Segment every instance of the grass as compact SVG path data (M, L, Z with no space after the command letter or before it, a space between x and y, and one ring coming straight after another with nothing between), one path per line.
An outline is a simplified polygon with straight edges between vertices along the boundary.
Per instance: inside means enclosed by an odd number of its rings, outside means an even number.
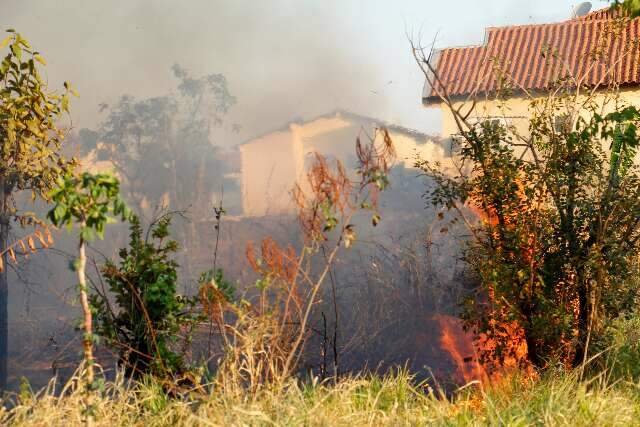
M382 377L376 376L344 378L337 383L300 382L292 379L277 387L261 384L250 392L238 385L238 376L219 371L216 385L209 394L196 393L178 398L169 397L158 383L150 379L139 382L126 381L121 375L94 396L94 417L96 426L306 426L414 426L418 425L463 426L640 426L640 317L636 317L618 320L609 327L601 350L591 361L589 370L581 380L578 372L549 369L534 378L516 373L485 387L472 383L448 396L427 386L416 385L406 370ZM6 405L0 407L0 425L19 426L73 426L82 424L84 393L77 380L73 379L57 394L54 380L45 389L33 394L27 385ZM246 365L232 365L231 374L247 369Z
M413 385L409 374L401 373L384 377L355 378L345 379L336 384L303 384L293 381L277 390L264 389L253 395L221 391L178 399L169 399L152 380L129 385L121 379L106 385L96 405L95 426L269 426L273 425L344 426L388 426L411 425L475 426L493 425L524 426L532 425L569 426L627 426L640 425L640 385L627 381L619 381L609 385L601 376L589 381L579 381L575 373L548 373L536 380L527 380L515 375L483 391L470 385L450 399L427 388ZM83 394L70 383L63 397L55 397L52 386L34 395L24 391L16 399L15 406L0 413L2 425L23 426L55 426L80 425L82 421L81 404Z

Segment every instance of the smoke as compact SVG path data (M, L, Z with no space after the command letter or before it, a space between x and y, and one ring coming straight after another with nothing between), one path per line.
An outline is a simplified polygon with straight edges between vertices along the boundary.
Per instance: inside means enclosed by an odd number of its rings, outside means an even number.
M420 97L423 78L412 58L406 33L417 36L419 31L427 42L439 31L438 46L481 43L485 26L564 19L569 15L571 2L552 0L536 2L501 0L462 0L458 2L407 0L392 2L385 0L264 0L137 0L86 1L4 0L0 28L14 28L22 33L47 59L47 78L51 88L62 88L63 81L68 80L78 89L81 97L72 101L73 128L96 128L103 117L99 112L99 103L115 104L122 94L130 94L138 98L161 96L174 91L177 83L170 68L177 62L195 77L219 72L228 79L230 92L239 101L227 118L227 122L241 125L240 132L222 131L214 143L228 147L280 126L296 117L309 118L340 108L433 134L440 132L438 112L421 108ZM27 287L12 278L11 301L15 335L33 336L34 340L12 341L12 347L32 348L40 356L46 349L53 358L62 348L60 334L69 331L73 313L67 310L74 294L73 280L67 269L67 258L51 255L48 260L34 259L25 270ZM245 240L225 250L229 260L241 259ZM407 196L420 203L415 210L419 214L401 224L417 223L421 214L420 187ZM48 343L40 340L44 322L54 325ZM58 247L73 250L73 239L60 235ZM125 242L121 239L102 249L110 256ZM247 235L261 227L242 224ZM381 347L403 357L407 355L398 351L399 345L395 347ZM234 239L240 239L242 232L231 227ZM351 300L345 297L344 306L349 308ZM412 297L408 284L404 296ZM394 263L388 270L400 270ZM379 338L383 344L390 335Z
M93 127L99 122L98 105L103 102L111 104L124 93L140 97L158 96L171 91L175 84L171 70L172 63L178 63L196 76L212 73L222 73L229 79L231 92L239 101L230 118L242 126L241 134L219 142L224 145L235 143L300 116L318 115L338 107L359 111L370 110L384 111L387 100L371 92L382 86L383 72L361 49L353 47L366 41L367 27L351 27L353 16L343 16L324 2L301 2L286 0L264 2L242 1L189 1L88 2L74 0L63 2L28 1L13 5L3 18L32 42L48 59L49 83L59 88L64 80L70 80L82 94L73 107L74 128ZM418 89L412 103L419 104Z
M74 83L82 96L74 102L73 115L75 128L94 127L99 122L98 103L112 103L123 93L144 97L164 95L175 86L170 67L177 62L196 76L213 73L224 73L239 103L232 113L233 122L243 125L240 134L227 134L217 143L230 145L277 127L295 117L307 118L340 108L375 117L429 133L440 132L438 111L421 108L420 96L423 79L411 56L407 35L421 36L428 44L437 33L437 47L481 43L485 26L519 24L565 19L569 16L572 1L545 0L538 2L503 0L445 2L409 0L395 2L351 0L300 1L292 0L253 1L249 0L192 0L185 2L166 0L115 0L107 2L22 0L9 0L3 9L0 27L16 27L47 57L50 85L59 88L65 79ZM607 2L595 2L594 8L603 6Z

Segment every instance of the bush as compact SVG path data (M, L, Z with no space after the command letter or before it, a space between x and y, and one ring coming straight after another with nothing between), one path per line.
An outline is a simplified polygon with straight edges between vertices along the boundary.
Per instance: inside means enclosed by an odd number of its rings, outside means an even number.
M502 366L509 360L518 359L542 368L551 360L558 360L569 367L585 361L588 343L607 323L630 310L639 290L633 281L635 256L640 248L640 170L634 162L639 140L640 111L632 106L620 106L609 114L602 114L595 100L581 101L569 86L559 96L532 101L528 135L522 135L514 128L492 120L473 125L460 116L462 124L453 153L462 168L459 175L452 177L442 172L437 165L422 161L419 166L439 185L427 194L433 204L447 207L463 217L464 223L471 224L469 209L481 219L470 227L473 237L464 256L476 277L478 286L466 301L464 317L468 327L477 332L485 362ZM560 118L566 126L557 127Z
M177 263L170 258L178 249L177 243L168 238L171 216L162 217L151 226L144 237L139 219L135 217L131 220L129 248L120 249L120 265L110 261L101 269L111 293L115 296L115 307L112 307L107 296L103 294L94 295L92 301L96 314L97 333L106 338L107 343L118 351L120 360L129 374L137 376L144 373L160 376L169 376L184 373L186 369L183 349L176 345L182 335L182 340L190 340L191 332L202 316L195 314L196 300L183 297L177 293Z

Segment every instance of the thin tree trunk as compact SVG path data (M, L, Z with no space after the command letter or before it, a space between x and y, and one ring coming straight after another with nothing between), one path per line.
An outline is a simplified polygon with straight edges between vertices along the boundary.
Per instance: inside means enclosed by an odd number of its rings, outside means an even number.
M0 219L0 247L3 252L2 254L3 268L0 272L0 392L7 390L8 371L7 367L8 363L8 293L7 256L5 252L7 247L9 228L9 224L5 214Z
M92 384L94 379L93 364L93 359L92 336L93 332L92 323L92 315L89 303L88 296L85 273L86 265L86 253L85 255L86 244L81 237L79 247L79 254L77 270L78 279L80 291L80 299L82 307L84 320L83 324L84 326L83 345L85 362L87 367L87 375L86 377L88 384Z
M86 242L80 237L77 271L78 280L80 291L80 299L82 307L84 322L83 348L84 352L85 372L85 408L86 412L85 425L89 427L93 425L92 391L94 380L94 363L92 341L93 332L92 323L92 315L89 303L85 272L86 270ZM84 228L85 224L83 221L81 228Z
M7 390L8 371L7 367L8 363L8 274L6 249L7 249L10 227L8 213L8 198L5 187L5 183L4 178L0 180L0 207L1 211L0 218L0 250L2 250L2 255L3 267L0 273L0 392Z
M573 364L574 367L578 367L584 362L586 354L586 344L589 327L590 310L587 286L587 284L580 282L578 290L578 304L579 308L578 319L578 338Z

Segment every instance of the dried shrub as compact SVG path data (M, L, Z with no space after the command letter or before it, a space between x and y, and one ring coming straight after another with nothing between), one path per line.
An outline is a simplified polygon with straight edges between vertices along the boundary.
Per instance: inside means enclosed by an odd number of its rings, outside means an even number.
M283 247L270 238L261 241L259 250L251 242L247 248L247 259L259 278L255 283L256 297L248 297L225 305L226 319L220 330L227 351L220 363L216 382L222 387L255 392L265 386L282 385L298 368L310 330L310 316L318 301L318 296L341 247L350 247L356 238L355 226L350 222L354 215L363 210L374 212L372 221L375 226L380 219L376 212L377 194L389 185L387 174L392 166L395 154L389 133L385 129L376 131L366 144L357 139L356 148L359 165L356 178L351 178L340 161L332 167L323 155L315 154L315 159L306 176L306 182L294 185L293 196L298 208L298 217L303 237L303 247L297 251L291 245Z

